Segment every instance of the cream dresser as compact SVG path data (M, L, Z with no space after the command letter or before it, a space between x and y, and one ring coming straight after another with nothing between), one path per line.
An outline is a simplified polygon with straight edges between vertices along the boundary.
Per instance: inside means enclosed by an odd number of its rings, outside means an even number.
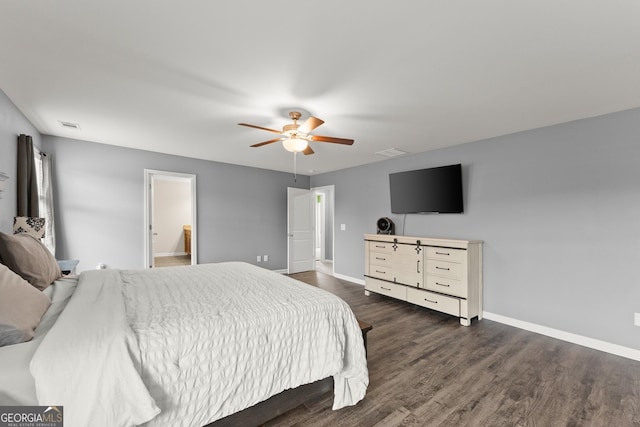
M365 234L365 295L374 292L459 317L462 325L469 326L474 316L482 320L482 241L442 239L388 235Z

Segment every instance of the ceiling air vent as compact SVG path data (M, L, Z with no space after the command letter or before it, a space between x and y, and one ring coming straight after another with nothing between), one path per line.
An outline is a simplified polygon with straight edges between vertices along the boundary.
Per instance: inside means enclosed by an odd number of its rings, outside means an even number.
M409 154L408 152L401 150L393 148L388 149L380 151L374 153L378 155L385 157L395 157L407 154Z
M80 125L77 123L68 122L64 121L59 121L62 127L70 129L80 130Z

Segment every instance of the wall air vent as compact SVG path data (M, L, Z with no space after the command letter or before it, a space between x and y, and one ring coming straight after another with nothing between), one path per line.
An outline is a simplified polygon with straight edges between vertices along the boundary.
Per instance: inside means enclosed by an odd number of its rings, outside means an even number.
M378 155L385 157L395 157L407 154L409 154L408 152L394 148L393 148L388 149L380 151L374 153Z
M59 121L60 125L65 128L79 130L81 129L79 124L77 123L70 122L64 121Z

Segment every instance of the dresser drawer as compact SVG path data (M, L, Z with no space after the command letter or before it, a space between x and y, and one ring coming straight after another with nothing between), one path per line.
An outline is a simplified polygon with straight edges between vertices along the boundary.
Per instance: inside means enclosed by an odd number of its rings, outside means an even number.
M427 259L426 264L426 268L427 276L432 275L451 278L460 280L462 277L462 271L463 269L461 264L457 263L441 261L437 260Z
M407 296L407 301L411 303L459 317L460 315L460 301L456 298L450 297L412 288L406 288Z
M395 252L393 247L394 243L384 242L372 241L368 241L370 253L371 252L375 252L391 254Z
M365 280L365 289L376 293L392 297L398 299L402 300L406 300L406 286L385 282L371 278L367 277Z
M466 282L449 278L439 277L428 275L426 279L425 286L427 289L432 290L443 293L454 295L463 298L467 298L467 289Z
M371 251L369 257L369 261L370 265L389 266L391 265L392 254L388 253L380 252L375 252Z
M457 263L462 263L466 258L467 254L465 250L446 248L431 247L427 247L426 254L428 259L438 260Z
M383 280L394 281L394 276L392 267L390 265L386 266L374 265L370 265L369 270L369 275L372 277L378 278Z

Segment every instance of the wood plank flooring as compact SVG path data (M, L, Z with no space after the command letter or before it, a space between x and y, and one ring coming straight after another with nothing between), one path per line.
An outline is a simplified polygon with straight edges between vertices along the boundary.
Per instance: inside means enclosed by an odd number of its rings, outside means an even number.
M178 255L176 256L170 256L154 257L154 265L156 268L176 266L185 265L191 265L191 255Z
M292 275L297 279L322 288L339 296L349 303L358 318L374 326L368 337L368 363L370 383L365 399L355 406L336 411L331 410L333 394L329 393L317 400L306 404L269 422L266 426L373 426L377 427L404 426L602 426L612 427L640 426L640 362L627 359L529 332L484 319L467 327L460 326L457 319L402 302L373 294L369 297L364 296L363 287L322 273L308 272Z

